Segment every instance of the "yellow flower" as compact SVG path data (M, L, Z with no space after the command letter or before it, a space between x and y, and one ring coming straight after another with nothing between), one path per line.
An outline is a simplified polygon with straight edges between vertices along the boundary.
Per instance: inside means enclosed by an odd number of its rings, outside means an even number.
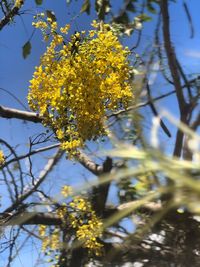
M66 24L68 25L64 25L66 26L60 28L60 32L64 34L67 34L70 28L70 25Z
M79 196L76 196L72 201L68 203L63 205L57 209L57 216L63 221L63 227L67 222L67 227L71 227L77 238L82 244L85 248L89 249L89 253L95 253L97 256L102 254L102 244L97 239L102 236L103 226L102 221L96 215L92 208L90 202L86 199ZM39 235L42 240L42 251L49 255L53 256L54 252L60 249L61 231L59 227L55 226L51 231L47 231L47 226L43 225L39 225L38 229ZM68 186L63 186L61 193L67 194L72 189Z
M48 228L44 225L39 225L38 230L40 236L43 237L44 237L46 233L46 228Z
M70 221L71 225L76 231L76 235L78 239L83 245L85 247L89 249L92 254L93 251L96 255L100 255L101 253L102 246L97 240L98 237L101 237L103 229L103 225L102 222L96 215L92 208L91 204L85 199L77 196L73 200L73 201L69 203L69 205L72 209L73 210L68 217L68 221Z
M42 245L42 251L45 252L50 244L50 241L49 236L48 238L47 236L43 238Z
M24 1L22 0L16 0L15 3L15 7L18 7L19 8L23 5Z
M88 32L88 36L83 32L73 34L67 44L65 40L69 27L68 25L60 29L61 34L56 33L57 27L57 22L52 22L46 27L44 21L39 21L36 27L41 27L44 32L45 36L51 36L52 40L43 56L41 58L41 64L36 69L30 82L30 90L28 96L28 101L31 108L44 117L43 123L51 128L62 144L62 148L64 149L72 156L76 155L78 148L84 147L85 142L89 140L94 140L107 134L104 124L106 114L119 109L127 107L133 96L131 85L131 77L130 73L132 69L129 62L128 57L130 52L122 46L118 39L111 30L108 30L108 25L100 25L94 21L93 24L94 29Z
M57 210L57 214L63 221L65 219L67 212L67 207L63 206L61 207Z
M72 188L69 186L65 186L67 185L63 186L62 191L61 189L61 194L65 197L67 197L72 194Z
M99 26L99 22L98 24L96 20L93 20L91 25L95 28L98 28Z
M5 163L5 159L4 154L2 150L0 150L0 166L4 164Z
M97 218L95 214L93 212L91 219L87 222L89 223L78 226L78 229L76 233L78 239L82 242L83 242L83 246L89 249L95 253L97 255L101 254L100 253L100 249L102 248L102 244L101 244L97 241L97 237L100 237L102 233L102 222L98 219Z

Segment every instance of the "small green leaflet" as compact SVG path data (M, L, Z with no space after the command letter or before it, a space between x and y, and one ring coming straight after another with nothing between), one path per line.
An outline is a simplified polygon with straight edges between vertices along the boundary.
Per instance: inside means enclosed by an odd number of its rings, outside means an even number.
M151 17L144 13L140 14L139 16L137 16L141 21L142 22L147 22L152 20L152 17Z
M30 41L27 41L22 48L22 50L23 58L26 59L31 52L31 45Z
M89 16L90 12L90 6L91 8L90 0L85 0L83 4L81 9L81 13L86 12Z
M35 0L35 2L37 5L41 5L43 1L44 0Z

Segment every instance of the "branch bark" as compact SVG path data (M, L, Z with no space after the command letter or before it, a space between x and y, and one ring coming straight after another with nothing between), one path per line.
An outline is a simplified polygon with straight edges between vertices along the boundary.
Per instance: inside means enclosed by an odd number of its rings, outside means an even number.
M30 121L36 123L40 123L42 122L42 118L37 114L33 112L24 111L16 109L6 107L2 106L0 106L0 117L11 119L10 118L20 119L26 121Z
M23 5L25 1L23 0L21 0L16 2L19 2L16 4L15 2L15 4L8 14L7 14L1 19L0 24L0 31L13 19L15 15L18 15L19 11Z
M41 224L46 225L61 225L62 223L62 221L57 214L52 213L32 212L22 212L22 213L15 215L13 215L9 213L4 213L0 214L0 225L6 226L23 225L37 225Z
M172 78L173 78L173 82L175 87L178 104L180 112L180 119L183 123L187 124L187 106L184 95L182 90L181 81L178 70L177 62L176 58L175 51L172 45L170 33L169 12L168 7L169 9L169 4L168 0L162 0L160 5L161 9L161 13L163 20L163 34L165 50L167 55L168 63ZM177 130L175 146L173 155L179 157L181 156L182 148L183 144L184 134L181 130Z

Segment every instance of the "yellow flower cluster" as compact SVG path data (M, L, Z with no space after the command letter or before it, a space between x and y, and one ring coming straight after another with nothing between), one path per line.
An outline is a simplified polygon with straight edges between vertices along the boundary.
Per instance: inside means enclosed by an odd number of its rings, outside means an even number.
M79 197L75 197L68 205L68 207L66 206L65 205L57 210L57 214L63 221L64 224L67 219L67 221L75 231L76 232L76 236L81 243L82 243L85 248L88 248L90 253L94 252L97 256L101 254L102 245L98 242L98 237L100 237L102 233L102 223L100 219L98 218L93 210L91 205L86 199ZM71 188L67 186L65 187L68 191L70 189L70 194L71 192Z
M83 243L84 247L88 248L89 250L89 252L94 252L97 256L101 254L102 253L102 249L101 251L103 245L99 242L98 242L97 238L102 235L102 222L99 221L93 213L92 219L87 222L89 223L85 224L84 224L78 227L78 229L76 233L78 240L79 240Z
M84 146L85 141L89 140L93 140L106 134L104 121L107 113L126 107L132 98L132 94L130 78L130 71L132 68L129 63L128 58L130 51L122 46L117 38L112 31L108 29L108 25L100 25L94 21L93 28L87 35L84 30L80 33L76 33L70 37L70 42L66 42L66 36L70 25L60 28L60 33L57 32L57 23L49 20L44 22L42 19L35 23L35 27L40 27L47 39L51 36L52 40L41 58L41 64L36 68L30 83L30 88L28 96L28 101L31 109L43 116L45 125L49 126L54 132L57 138L61 141L63 149L72 154L79 148Z
M74 232L76 237L80 242L83 247L87 248L90 254L95 253L97 256L102 254L102 244L97 239L102 236L103 226L102 221L98 218L92 208L91 204L84 198L78 196L73 198L73 200L68 203L63 203L63 205L57 210L57 214L61 219L63 223L63 228L66 225ZM39 235L42 240L42 251L51 256L54 257L56 252L58 257L58 252L61 247L60 243L62 232L57 226L52 232L47 231L47 226L43 225L39 225L38 230ZM72 192L72 188L69 186L64 186L61 192L64 196L68 197Z
M38 230L38 231L40 237L44 237L46 234L46 228L48 228L44 225L39 225Z
M15 3L15 7L19 8L23 5L24 1L22 0L16 0Z
M62 187L61 194L65 197L67 197L71 195L72 193L72 188L69 186L66 185Z
M50 235L48 235L46 229L47 231L47 226L45 225L39 225L38 230L39 235L42 239L42 250L43 252L47 250L48 249L52 250L56 250L60 248L60 229L56 227Z
M2 150L0 150L0 166L4 164L5 160L4 154Z
M102 233L102 224L101 220L97 217L95 213L92 209L91 205L86 199L78 197L77 197L70 203L70 207L74 210L73 211L70 215L70 221L72 226L76 231L76 235L78 239L83 245L86 248L88 248L90 253L94 252L97 256L101 254L102 244L98 242L98 237L100 237Z

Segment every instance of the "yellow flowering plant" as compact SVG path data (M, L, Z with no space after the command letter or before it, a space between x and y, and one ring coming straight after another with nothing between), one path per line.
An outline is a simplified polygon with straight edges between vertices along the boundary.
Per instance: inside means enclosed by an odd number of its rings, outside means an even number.
M130 51L122 46L116 35L112 32L107 24L100 24L95 21L92 23L93 29L88 32L88 34L84 31L74 34L70 37L70 41L66 42L69 26L61 27L58 33L58 28L57 23L50 18L46 20L40 15L39 20L33 24L37 28L41 28L45 39L53 38L50 43L41 59L40 65L36 68L30 83L30 90L28 96L28 101L31 109L39 113L43 118L44 124L51 128L55 134L58 140L60 140L63 148L70 154L76 153L78 148L84 147L85 142L106 135L105 124L106 115L111 112L122 108L126 108L132 98L131 77L130 73L132 69L129 62L128 58Z
M57 210L57 216L61 219L62 223L61 228L74 233L74 238L80 242L80 246L82 246L88 250L89 254L94 254L98 256L102 254L102 245L97 238L101 237L103 229L103 224L100 218L98 218L89 201L85 198L80 196L76 196L70 201L66 203L64 202ZM64 244L60 241L63 240L62 236L62 232L58 225L50 228L45 225L39 225L38 229L38 233L42 241L42 251L47 255L51 256L51 258L55 258L55 262L59 257L59 251L65 247L67 247L67 244ZM69 197L72 192L72 188L66 185L62 188L61 193L65 198Z
M95 253L98 257L102 252L102 245L98 240L99 237L101 237L103 228L103 224L100 218L97 217L89 201L84 198L80 197L75 197L69 204L69 208L71 211L69 218L72 226L75 230L77 239L80 241L83 246L84 247L88 249L90 253Z

